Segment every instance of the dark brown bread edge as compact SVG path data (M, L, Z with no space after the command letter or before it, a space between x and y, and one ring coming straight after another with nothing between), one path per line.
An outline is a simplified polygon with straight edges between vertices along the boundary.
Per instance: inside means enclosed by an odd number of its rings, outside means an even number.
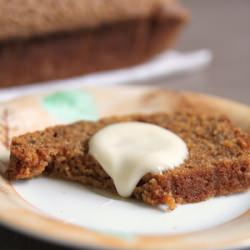
M176 10L161 10L146 19L140 19L124 21L110 24L106 24L96 28L79 30L66 33L55 34L28 39L29 40L22 39L0 43L0 87L5 87L13 85L23 85L21 84L65 78L100 71L121 68L137 64L145 61L159 52L172 46L180 29L187 20L187 14L182 8L176 8Z
M250 162L245 159L232 162L230 161L227 162L223 161L212 168L207 168L191 170L191 169L184 172L180 171L169 171L163 175L151 174L145 175L135 189L132 195L135 198L153 206L163 204L167 204L170 209L175 209L176 204L191 203L207 200L208 198L246 191L250 186ZM114 185L112 181L101 168L95 167L94 172L98 173L98 178L91 176L78 176L68 168L69 169L60 171L58 166L55 172L53 164L49 164L44 171L45 174L51 177L74 181L87 185L117 193Z
M145 175L137 186L133 193L133 197L146 203L153 205L163 204L167 203L170 208L174 208L176 203L186 203L202 201L214 196L225 195L247 190L250 186L250 156L249 152L250 144L250 139L247 135L231 125L228 120L224 120L231 130L233 130L242 149L246 150L246 154L235 159L223 160L212 166L193 169L185 168L185 171L179 168L167 172L163 175L155 174L149 174ZM89 154L84 160L91 163L91 166L86 168L80 164L83 172L78 174L79 168L74 169L78 160L82 161L81 157L75 161L71 158L67 159L67 157L56 162L54 156L58 153L55 148L49 147L44 150L36 150L29 154L25 153L25 148L14 138L12 142L11 149L10 165L7 172L8 179L21 179L39 175L43 172L50 176L67 179L100 188L116 192L115 188L111 179L95 161ZM109 118L108 122L134 119L128 116L120 119L115 117ZM81 123L87 131L95 125L95 123L86 123ZM60 126L47 129L46 133L53 134ZM95 131L106 124L99 122L98 127L94 128ZM36 132L24 135L39 136L39 132ZM136 119L141 119L139 115ZM86 174L83 177L82 173Z

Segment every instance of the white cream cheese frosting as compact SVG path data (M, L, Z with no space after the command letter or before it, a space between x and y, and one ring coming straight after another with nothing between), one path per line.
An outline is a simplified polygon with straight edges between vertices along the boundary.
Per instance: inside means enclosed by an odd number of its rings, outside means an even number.
M129 197L142 177L148 173L161 173L164 171L175 168L184 162L188 155L188 149L184 141L179 136L172 132L159 126L147 123L139 122L123 122L106 126L93 135L89 142L89 152L98 162L103 168L106 173L112 178L118 193L124 197Z

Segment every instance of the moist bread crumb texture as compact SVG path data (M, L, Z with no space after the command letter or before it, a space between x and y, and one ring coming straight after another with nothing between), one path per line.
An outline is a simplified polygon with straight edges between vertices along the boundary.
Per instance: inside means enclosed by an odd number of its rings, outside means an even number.
M132 197L151 205L167 204L172 210L177 203L188 203L202 201L211 197L244 191L250 188L250 136L235 127L227 117L196 114L187 112L177 112L170 115L163 113L159 113L151 115L134 115L105 118L97 122L88 122L82 121L69 125L51 127L44 130L27 134L13 138L10 149L11 153L9 167L6 173L10 180L31 178L43 173L49 176L79 182L83 184L107 190L117 193L112 180L92 156L88 154L88 142L92 135L102 128L110 124L127 121L136 121L154 124L170 130L182 138L187 144L189 151L189 155L186 161L178 167L160 174L146 174L140 181L133 192Z

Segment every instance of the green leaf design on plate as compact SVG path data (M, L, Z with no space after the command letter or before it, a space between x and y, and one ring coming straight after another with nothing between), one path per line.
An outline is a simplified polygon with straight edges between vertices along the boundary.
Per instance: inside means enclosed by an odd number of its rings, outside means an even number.
M45 97L42 102L43 106L48 113L63 122L73 122L79 120L87 120L94 121L98 119L97 110L93 96L87 92L79 90L68 90L66 91L62 91L56 92Z

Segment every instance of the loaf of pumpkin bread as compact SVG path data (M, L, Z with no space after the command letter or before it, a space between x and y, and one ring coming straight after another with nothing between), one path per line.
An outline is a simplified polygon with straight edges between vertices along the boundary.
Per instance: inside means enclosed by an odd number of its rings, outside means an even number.
M188 18L186 10L182 8L176 0L62 0L58 1L50 0L34 0L30 1L8 0L0 0L0 79L0 87L5 87L54 79L58 79L81 75L93 72L114 69L130 66L143 62L158 53L172 46L180 29L186 22Z

